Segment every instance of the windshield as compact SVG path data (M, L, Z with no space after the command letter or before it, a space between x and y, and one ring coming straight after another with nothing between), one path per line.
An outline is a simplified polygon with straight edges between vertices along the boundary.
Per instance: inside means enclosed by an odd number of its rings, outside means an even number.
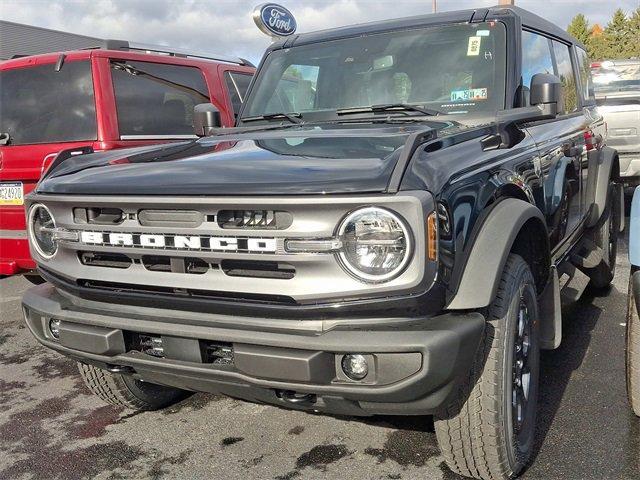
M459 24L390 32L300 46L272 52L266 59L248 99L242 118L294 112L299 113L306 119L305 113L313 112L313 117L335 118L337 110L388 104L407 104L424 106L445 114L504 109L505 59L506 52L505 27L502 23L488 22L475 24Z
M596 93L636 90L634 91L640 91L640 61L636 60L634 61L607 61L592 64L592 74L594 86Z
M54 64L47 64L29 67L4 70L0 72L0 132L10 135L9 145L68 142L76 141L95 140L97 135L96 114L91 68L88 61L64 62L60 71L55 71Z

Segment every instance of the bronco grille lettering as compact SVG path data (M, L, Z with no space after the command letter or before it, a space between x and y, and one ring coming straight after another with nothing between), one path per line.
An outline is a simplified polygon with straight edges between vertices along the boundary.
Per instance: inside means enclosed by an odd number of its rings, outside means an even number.
M140 248L157 248L177 250L197 250L220 251L266 253L277 253L277 242L275 238L232 237L198 236L163 234L145 234L104 232L84 231L79 233L81 243L92 245Z

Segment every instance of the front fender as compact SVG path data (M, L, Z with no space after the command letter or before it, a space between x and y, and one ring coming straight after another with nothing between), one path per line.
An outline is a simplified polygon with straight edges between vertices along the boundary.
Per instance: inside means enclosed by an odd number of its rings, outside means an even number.
M545 225L544 217L538 208L528 202L513 198L507 198L495 205L490 213L484 221L474 242L469 251L464 269L455 295L446 307L451 310L461 310L483 308L489 305L495 297L506 261L516 238L526 222L533 218L539 220L541 224Z

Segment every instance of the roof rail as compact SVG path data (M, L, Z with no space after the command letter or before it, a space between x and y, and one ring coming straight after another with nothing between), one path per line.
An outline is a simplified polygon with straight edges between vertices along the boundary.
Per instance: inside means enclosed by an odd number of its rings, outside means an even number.
M186 58L198 58L254 67L252 63L245 59L233 56L191 52L187 50L177 49L168 46L137 43L120 40L106 39L101 44L94 47L89 47L89 49L97 49L120 50L134 51Z

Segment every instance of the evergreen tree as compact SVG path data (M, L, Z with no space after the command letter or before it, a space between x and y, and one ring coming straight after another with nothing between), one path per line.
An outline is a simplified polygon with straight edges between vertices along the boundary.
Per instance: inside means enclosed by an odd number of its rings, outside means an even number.
M589 40L590 34L590 28L588 22L583 14L579 13L572 20L567 29L568 33L570 34L584 44L587 45Z
M628 21L631 38L631 50L630 55L635 57L640 58L640 7L638 7L632 14Z
M630 23L622 9L617 9L614 14L611 20L604 30L604 34L608 46L609 54L612 59L616 59L627 58L632 55L632 50L634 46L632 44L632 33L630 29Z

